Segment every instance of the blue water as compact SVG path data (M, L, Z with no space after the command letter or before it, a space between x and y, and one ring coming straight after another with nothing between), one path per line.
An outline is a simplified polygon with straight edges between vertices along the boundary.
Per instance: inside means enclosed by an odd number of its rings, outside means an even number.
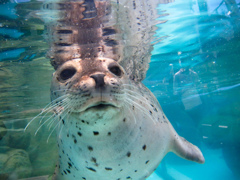
M167 22L158 26L157 36L164 37L162 41L155 45L150 65L150 69L144 82L152 91L157 97L165 113L179 134L199 146L205 157L206 161L204 165L200 165L185 161L172 154L167 155L155 173L150 179L175 179L185 180L190 179L199 180L204 179L208 180L217 179L240 179L240 167L238 163L240 159L240 138L239 134L240 126L240 72L239 61L240 39L239 28L240 22L239 1L231 1L232 3L228 4L223 1L214 0L208 1L188 1L180 0L173 3L159 6L159 10L167 10L161 13L167 15L159 19L166 19Z
M167 21L157 25L156 36L159 41L155 41L149 70L144 83L154 94L159 101L165 113L178 133L201 149L206 160L205 164L198 164L184 160L171 153L166 156L158 168L147 180L211 180L240 179L240 99L240 67L239 63L240 55L240 4L240 0L175 0L175 2L160 5L156 7L159 11L159 21ZM43 23L27 15L31 9L39 9L39 3L29 4L29 0L13 1L6 0L0 3L0 39L1 43L0 56L0 127L6 126L10 132L17 132L22 130L26 123L22 123L23 120L28 120L39 112L49 101L49 87L52 70L48 60L44 58L48 46L42 39L44 28ZM34 145L28 145L26 149L29 153L31 158L37 163L32 167L34 176L44 175L50 169L43 161L49 160L47 154L51 152L49 148L52 142L43 148L47 152L40 155L44 158L35 157L37 153L37 143L35 139ZM3 154L9 152L8 146L16 148L8 138L0 141L0 160L6 158ZM46 135L41 134L41 139Z

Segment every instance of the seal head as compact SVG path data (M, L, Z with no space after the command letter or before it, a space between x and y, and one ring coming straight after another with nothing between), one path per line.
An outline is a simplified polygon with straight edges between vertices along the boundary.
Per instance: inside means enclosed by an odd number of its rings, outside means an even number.
M53 78L52 84L51 93L52 100L64 96L63 104L68 104L67 108L69 112L79 113L98 110L102 111L104 109L116 109L121 107L123 102L123 88L122 84L127 83L127 78L123 69L116 61L106 58L99 58L94 60L86 60L76 59L69 61L65 63L54 73Z

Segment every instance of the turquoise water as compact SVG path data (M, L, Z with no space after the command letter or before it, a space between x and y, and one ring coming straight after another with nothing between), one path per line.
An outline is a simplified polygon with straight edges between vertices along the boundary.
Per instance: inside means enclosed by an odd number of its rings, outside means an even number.
M177 0L168 4L162 4L157 7L161 16L158 21L167 21L162 24L158 24L155 35L158 39L154 44L150 66L144 83L157 97L164 111L178 133L196 145L202 150L206 161L203 165L183 160L171 153L166 156L156 171L148 180L203 180L240 179L240 132L240 67L239 63L240 55L240 23L239 0L197 0ZM5 0L0 2L0 39L1 43L0 56L0 179L5 179L8 173L14 180L16 167L22 171L20 178L50 174L53 170L57 158L54 134L46 144L46 140L51 132L47 127L34 136L35 127L24 133L22 132L28 121L37 114L50 101L49 94L51 75L53 70L45 56L48 46L43 40L44 25L39 19L33 18L32 11L39 9L41 3L37 1L11 1ZM16 165L14 159L20 159L22 164Z
M199 146L205 157L206 161L204 165L200 165L185 161L172 154L167 155L157 170L155 176L148 179L158 179L157 174L162 179L178 179L185 180L190 179L199 180L203 179L210 180L216 179L220 180L225 179L240 179L240 167L238 163L240 159L240 137L239 133L240 127L240 69L239 62L240 56L239 52L240 48L240 22L239 1L219 1L215 0L207 1L176 1L173 3L159 6L159 10L167 10L161 13L167 15L161 19L169 20L164 24L160 25L157 31L157 36L163 36L162 41L155 45L147 77L144 82L152 91L157 97L165 113L179 134Z

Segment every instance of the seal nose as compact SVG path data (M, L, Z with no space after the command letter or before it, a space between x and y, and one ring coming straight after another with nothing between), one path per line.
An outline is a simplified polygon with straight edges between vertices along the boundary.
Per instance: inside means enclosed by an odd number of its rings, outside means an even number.
M103 87L105 85L104 78L105 74L96 74L89 76L94 79L96 84L96 88Z

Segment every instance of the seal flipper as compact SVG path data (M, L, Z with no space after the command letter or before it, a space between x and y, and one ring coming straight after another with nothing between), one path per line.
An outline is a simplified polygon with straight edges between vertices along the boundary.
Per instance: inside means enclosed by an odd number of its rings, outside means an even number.
M172 151L179 156L185 159L197 162L198 163L204 163L205 161L204 157L203 157L202 153L198 147L192 144L182 137L178 136L177 136L174 142L173 149Z

